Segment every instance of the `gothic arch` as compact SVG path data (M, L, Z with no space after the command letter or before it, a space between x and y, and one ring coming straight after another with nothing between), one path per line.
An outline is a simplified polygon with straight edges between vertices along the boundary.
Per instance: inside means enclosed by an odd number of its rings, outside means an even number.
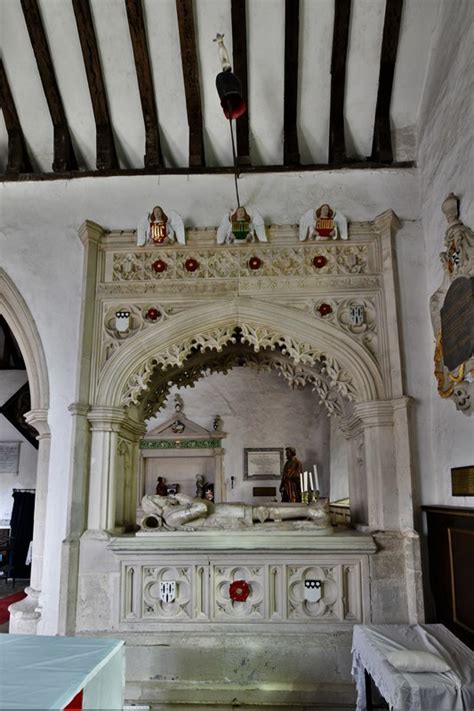
M0 268L0 314L4 316L18 344L24 359L29 381L32 410L47 410L49 406L49 383L45 356L41 340L32 316L22 296L4 270Z
M318 352L333 362L349 377L354 389L354 401L362 402L386 398L384 384L378 367L372 356L350 337L324 321L312 318L301 311L277 304L244 297L239 297L232 299L222 299L217 303L198 306L176 316L155 330L151 329L123 346L110 358L99 382L95 401L97 405L119 406L137 401L141 391L145 389L156 363L163 362L166 354L175 359L175 365L181 357L184 363L187 354L179 354L183 344L204 337L204 347L219 350L227 334L235 327L261 329L264 337L276 334L287 342L295 344L303 353L307 349L314 354ZM134 382L137 396L124 401L124 394L130 386Z

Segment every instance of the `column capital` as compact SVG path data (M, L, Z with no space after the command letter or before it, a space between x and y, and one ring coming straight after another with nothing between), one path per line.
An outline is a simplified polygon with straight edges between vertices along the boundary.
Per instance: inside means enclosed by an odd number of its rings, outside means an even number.
M50 438L51 436L48 420L48 409L32 409L24 415L24 418L28 424L32 426L38 433L37 439Z
M119 433L133 440L137 440L145 434L146 430L145 423L132 419L124 406L117 407L111 406L96 406L91 408L87 414L87 418L91 425L91 431L110 431Z
M391 426L393 425L393 401L389 400L378 400L358 403L354 406L354 414L359 417L364 427Z
M74 416L87 416L90 410L90 405L86 403L77 402L71 403L68 407L68 411Z
M362 424L361 419L357 416L352 414L352 416L340 418L339 423L339 428L346 439L351 439L361 434L362 430Z

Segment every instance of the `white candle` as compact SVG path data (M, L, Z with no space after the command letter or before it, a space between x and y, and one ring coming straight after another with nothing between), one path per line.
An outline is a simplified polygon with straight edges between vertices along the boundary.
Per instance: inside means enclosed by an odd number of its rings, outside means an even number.
M308 489L308 472L306 471L304 471L303 477L304 487L303 491L305 491L305 493Z
M304 474L300 473L300 489L302 493L303 491L303 475Z
M315 479L316 490L320 491L319 483L319 479L316 465L314 465L314 469Z
M309 476L310 490L313 491L314 491L314 487L312 474L313 473L309 472Z

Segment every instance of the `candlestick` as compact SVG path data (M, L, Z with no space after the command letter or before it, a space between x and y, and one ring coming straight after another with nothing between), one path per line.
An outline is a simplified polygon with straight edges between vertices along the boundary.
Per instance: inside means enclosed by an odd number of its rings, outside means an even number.
M310 490L313 491L314 491L314 486L312 474L313 473L309 472L309 476Z
M304 489L303 488L303 475L304 474L300 473L300 490L302 493Z
M303 474L304 490L305 492L308 491L308 472L306 471L305 470Z
M315 487L317 491L318 490L320 489L319 483L319 479L317 470L317 466L314 464L315 483Z

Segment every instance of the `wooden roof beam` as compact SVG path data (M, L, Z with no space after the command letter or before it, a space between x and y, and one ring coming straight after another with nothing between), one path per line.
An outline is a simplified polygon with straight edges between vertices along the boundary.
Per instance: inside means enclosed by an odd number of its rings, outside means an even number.
M193 0L176 0L176 5L178 21L185 95L189 130L189 167L197 167L205 164L204 155L202 110L196 44L193 9Z
M21 0L22 9L45 95L54 129L54 155L52 167L54 171L62 172L76 169L77 165L66 117L54 70L51 56L37 0Z
M33 172L33 169L28 154L23 134L3 63L0 56L0 101L8 136L8 158L6 168L6 174L28 173Z
M247 58L246 0L231 0L232 39L233 49L233 71L240 81L242 92L242 97L248 110L236 121L237 153L237 163L240 165L250 165L249 133L248 79Z
M139 91L145 128L145 149L144 164L146 168L160 168L163 164L159 133L158 118L146 32L142 4L142 0L125 0L129 28L133 51Z
M284 165L299 165L300 159L297 131L297 106L298 84L298 62L299 40L299 0L285 0L285 54L284 77Z
M331 68L331 88L330 111L329 144L329 164L347 162L344 122L344 106L347 50L348 44L351 6L351 0L335 0L335 10Z
M95 33L89 0L72 0L73 7L82 51L96 126L96 166L98 170L109 170L118 167L118 162L111 123L97 41Z
M397 51L403 5L403 0L386 0L386 6L383 33L379 82L375 115L372 151L371 159L385 163L391 163L393 159L390 122L390 108Z

